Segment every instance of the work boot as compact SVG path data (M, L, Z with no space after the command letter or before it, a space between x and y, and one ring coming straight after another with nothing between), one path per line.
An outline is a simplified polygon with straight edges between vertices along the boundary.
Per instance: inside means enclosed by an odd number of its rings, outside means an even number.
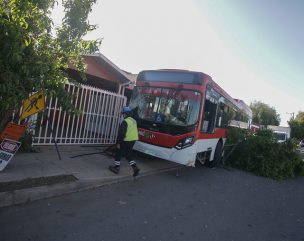
M118 166L109 166L109 170L116 174L118 174L120 169L120 167Z
M135 165L132 166L133 170L133 177L134 177L138 176L140 169Z

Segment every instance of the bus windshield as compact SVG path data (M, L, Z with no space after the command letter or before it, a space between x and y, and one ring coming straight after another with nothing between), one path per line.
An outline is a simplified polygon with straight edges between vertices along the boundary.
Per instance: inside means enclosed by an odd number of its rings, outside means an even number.
M131 99L130 106L134 111L134 117L141 120L150 121L155 123L178 126L188 126L196 124L198 119L200 107L201 99L201 94L198 92L190 90L172 89L167 88L147 87L137 87L133 90L133 94Z

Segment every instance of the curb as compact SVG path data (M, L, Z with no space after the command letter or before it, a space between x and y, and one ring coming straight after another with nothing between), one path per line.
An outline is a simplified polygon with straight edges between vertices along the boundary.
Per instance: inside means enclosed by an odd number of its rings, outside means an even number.
M22 189L13 191L3 192L0 193L0 208L5 207L33 202L33 201L55 197L73 193L78 192L85 191L105 186L119 183L132 180L136 180L146 176L149 176L161 173L166 172L177 170L183 168L179 165L171 167L160 169L159 170L147 171L143 173L139 176L135 178L131 176L114 177L106 180L100 180L92 182L88 181L83 181L79 180L74 182L69 183L57 184L50 185L31 188Z

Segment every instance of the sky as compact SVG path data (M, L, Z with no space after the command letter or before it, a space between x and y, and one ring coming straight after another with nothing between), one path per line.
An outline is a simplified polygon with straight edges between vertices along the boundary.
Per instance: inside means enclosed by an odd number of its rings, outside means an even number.
M275 108L280 115L282 126L287 126L287 121L292 115L304 110L304 80L303 76L304 64L304 33L303 29L304 17L304 0L152 0L97 0L89 17L90 24L98 24L98 29L85 37L89 39L103 38L99 51L121 69L135 74L143 70L152 69L183 69L203 72L209 75L228 93L233 97L244 100L248 105L254 101L261 101ZM55 19L59 19L61 9L57 8L54 12Z

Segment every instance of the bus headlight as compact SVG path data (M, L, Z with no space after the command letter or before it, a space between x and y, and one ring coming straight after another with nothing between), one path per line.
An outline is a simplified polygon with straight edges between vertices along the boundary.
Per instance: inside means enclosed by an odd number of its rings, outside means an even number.
M190 146L193 144L194 140L194 136L190 136L190 137L185 138L179 141L175 146L175 148L179 150Z

